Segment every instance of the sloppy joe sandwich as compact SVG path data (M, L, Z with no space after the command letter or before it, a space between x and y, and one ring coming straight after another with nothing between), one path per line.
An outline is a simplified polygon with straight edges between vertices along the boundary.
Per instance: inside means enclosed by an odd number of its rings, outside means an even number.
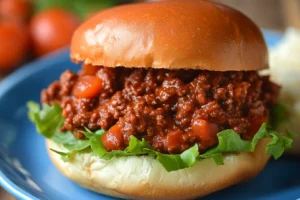
M132 199L193 199L250 179L258 174L265 166L270 156L278 159L285 150L291 147L292 140L275 129L281 121L277 98L281 88L269 80L269 76L260 76L257 71L268 68L268 53L266 44L260 30L251 20L241 13L224 5L206 1L194 0L185 1L175 0L147 3L132 4L112 8L101 12L85 22L74 33L71 45L71 58L75 63L82 62L82 68L78 73L67 70L55 81L41 92L42 109L37 103L29 102L29 116L36 126L38 131L47 138L47 146L50 157L57 168L66 176L86 188L111 196Z

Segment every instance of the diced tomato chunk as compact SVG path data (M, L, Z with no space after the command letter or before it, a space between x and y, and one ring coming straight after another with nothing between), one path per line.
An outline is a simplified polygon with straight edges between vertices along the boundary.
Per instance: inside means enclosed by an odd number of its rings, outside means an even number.
M219 133L219 129L217 125L213 123L209 123L208 121L200 119L198 119L194 121L192 125L192 129L198 141L200 141L201 144L206 147L210 147L216 145L218 141L217 136L218 131Z
M118 150L124 149L123 148L123 138L121 130L117 123L115 125L110 128L101 138L102 143L104 147L107 151Z
M97 96L101 92L102 86L102 80L95 76L91 76L87 75L80 78L75 85L73 89L73 95L78 98L92 98Z
M184 134L179 130L174 130L176 131L172 131L168 133L166 140L167 144L165 145L168 147L168 151L176 151L180 150L180 146L184 143L182 138L182 134Z

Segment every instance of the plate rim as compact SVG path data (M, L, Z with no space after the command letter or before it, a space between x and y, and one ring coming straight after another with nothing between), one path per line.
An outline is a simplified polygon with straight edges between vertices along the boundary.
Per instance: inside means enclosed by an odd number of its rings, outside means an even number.
M66 47L49 54L40 58L21 67L3 79L0 83L0 99L2 99L9 90L17 84L21 82L27 78L31 75L50 67L55 63L71 59L67 56L69 53L69 47ZM1 171L0 172L0 186L13 196L18 199L33 200L38 200L38 198L34 196L14 183L10 178Z
M33 196L25 190L21 188L13 182L2 172L0 172L0 184L3 189L4 189L13 196L17 198L17 199L32 200L40 200L37 197Z

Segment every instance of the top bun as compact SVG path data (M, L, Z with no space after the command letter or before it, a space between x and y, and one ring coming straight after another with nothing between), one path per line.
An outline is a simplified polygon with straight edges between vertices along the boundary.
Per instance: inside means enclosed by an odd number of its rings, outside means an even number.
M268 56L267 47L260 30L251 20L241 13L224 5L200 0L175 0L171 1L166 1L125 5L106 10L94 16L79 27L75 32L72 39L71 50L71 57L73 61L78 62L82 61L87 64L97 65L109 67L114 67L119 66L140 68L145 67L175 69L195 69L221 71L232 71L258 70L263 69L268 67Z

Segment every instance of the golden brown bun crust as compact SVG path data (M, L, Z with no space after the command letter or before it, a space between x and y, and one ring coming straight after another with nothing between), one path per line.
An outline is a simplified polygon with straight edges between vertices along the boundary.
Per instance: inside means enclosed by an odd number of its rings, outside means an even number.
M266 144L270 141L267 139L263 139L258 144L254 153L241 153L237 155L229 155L224 158L225 165L217 166L212 159L208 159L197 162L195 166L191 168L170 172L165 171L161 164L152 158L143 156L137 157L128 157L114 158L108 161L99 158L90 153L80 154L76 154L70 162L63 162L59 155L51 151L48 152L55 166L67 177L84 187L106 195L129 199L162 199L166 200L187 199L192 199L203 196L241 182L246 181L254 177L263 169L269 158L265 153ZM61 151L67 151L62 146L57 144L50 140L47 140L47 147Z
M134 4L117 7L103 11L93 17L80 26L74 33L71 45L71 59L76 62L82 61L89 64L111 67L121 66L128 67L144 67L178 69L196 69L222 71L237 70L258 70L268 67L268 54L266 45L260 30L249 18L239 12L221 4L198 0L175 0L171 1Z

